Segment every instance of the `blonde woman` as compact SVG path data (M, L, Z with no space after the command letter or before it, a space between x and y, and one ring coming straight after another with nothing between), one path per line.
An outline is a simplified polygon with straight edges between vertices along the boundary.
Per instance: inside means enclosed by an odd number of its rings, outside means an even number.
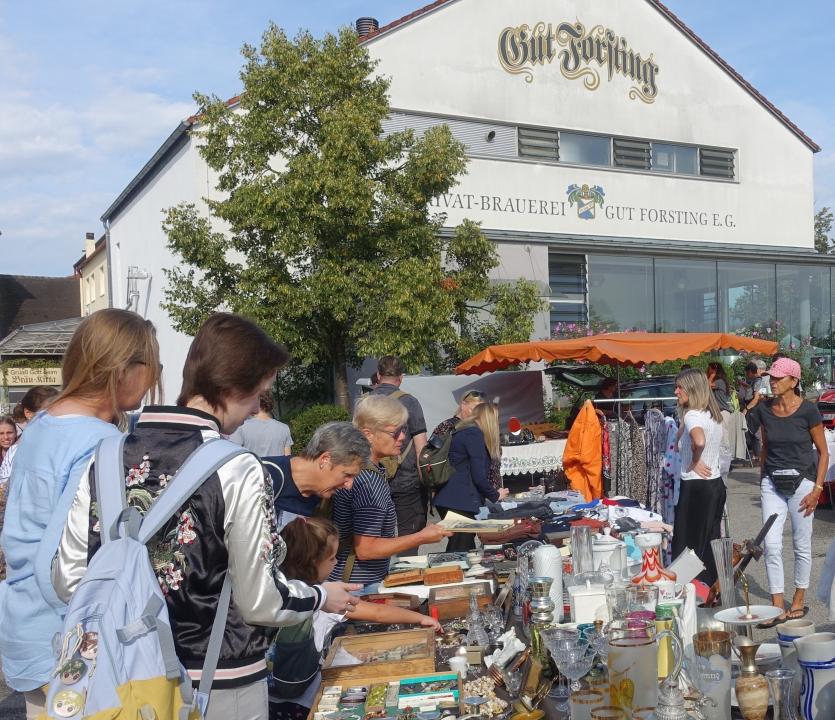
M706 568L698 577L710 586L717 578L710 541L720 537L721 518L726 498L726 492L719 465L722 437L722 414L703 371L695 369L686 369L676 377L675 394L678 400L682 429L679 443L681 456L681 479L679 499L676 510L673 540L673 557L677 556L689 546L703 562Z
M159 349L153 325L136 314L119 308L98 311L81 322L70 341L63 360L63 389L47 410L33 417L21 439L9 481L9 492L2 543L8 567L6 592L0 616L0 656L7 685L25 694L28 718L34 717L44 711L45 697L41 689L50 679L54 663L52 637L61 631L64 605L51 586L51 566L79 480L99 440L119 432L116 425L124 412L138 408L146 394L160 382Z
M476 406L472 414L473 420L483 433L486 447L490 462L488 474L488 480L493 487L498 490L502 487L501 468L501 450L499 428L499 417L498 406L493 403L482 403Z
M366 586L381 582L388 573L390 558L404 551L417 549L421 544L432 544L452 534L436 525L430 523L418 532L398 537L396 512L385 470L380 463L383 458L399 456L406 438L408 412L403 404L393 397L370 394L362 397L356 404L352 423L363 433L371 446L371 465L355 476L351 489L340 489L333 495L333 519L339 531L340 543L336 564L330 575L332 579L361 583Z
M482 391L476 390L467 390L461 397L454 416L440 423L433 432L434 436L440 437L447 434L451 430L460 422L471 418L475 409L486 401L486 396Z
M472 417L458 425L449 448L449 461L455 470L448 482L437 491L434 504L443 517L449 510L473 518L486 499L495 502L507 496L507 489L494 487L489 480L491 456L488 450L488 440L487 435ZM456 533L447 546L447 551L465 551L473 548L475 539L473 533ZM496 416L490 419L487 412L486 428L495 423L495 438L491 436L490 443L495 441L494 450L498 448L498 428ZM477 413L481 406L476 408Z

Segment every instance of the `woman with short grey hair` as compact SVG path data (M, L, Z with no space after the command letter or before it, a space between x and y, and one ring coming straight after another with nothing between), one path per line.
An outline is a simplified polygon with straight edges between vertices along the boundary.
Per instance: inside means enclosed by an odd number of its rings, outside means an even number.
M263 457L262 461L273 482L275 503L279 527L282 528L297 516L313 516L321 499L331 497L339 488L350 489L355 476L369 464L371 448L365 436L349 422L333 421L317 428L301 455L294 457L285 456Z

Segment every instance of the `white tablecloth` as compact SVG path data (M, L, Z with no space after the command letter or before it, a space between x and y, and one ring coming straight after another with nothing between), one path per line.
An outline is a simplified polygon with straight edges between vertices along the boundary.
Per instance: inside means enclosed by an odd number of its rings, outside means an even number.
M562 468L562 458L567 439L559 439L517 446L502 446L501 475L507 476L533 472L543 472Z
M829 456L829 465L826 478L826 482L835 482L835 431L825 430L825 435ZM815 456L817 459L817 452L815 452Z

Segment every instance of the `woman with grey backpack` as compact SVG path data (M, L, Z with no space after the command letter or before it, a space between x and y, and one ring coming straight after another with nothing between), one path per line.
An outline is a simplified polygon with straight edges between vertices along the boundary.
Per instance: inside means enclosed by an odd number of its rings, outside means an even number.
M320 608L330 612L344 612L356 603L349 585L334 582L315 586L285 579L279 567L284 555L284 544L277 532L271 482L257 456L242 451L215 470L147 543L151 563L166 603L177 658L196 686L211 645L210 636L228 575L231 581L231 599L205 717L213 719L267 720L266 652L275 626L298 623ZM287 352L250 320L219 312L205 322L192 343L184 367L182 389L176 406L145 407L123 447L123 473L128 505L144 515L156 503L190 455L201 446L235 431L258 407L259 396L274 384L276 372L288 362ZM59 596L68 601L102 543L102 533L113 532L102 520L97 500L96 467L93 463L82 477L53 568L53 583Z

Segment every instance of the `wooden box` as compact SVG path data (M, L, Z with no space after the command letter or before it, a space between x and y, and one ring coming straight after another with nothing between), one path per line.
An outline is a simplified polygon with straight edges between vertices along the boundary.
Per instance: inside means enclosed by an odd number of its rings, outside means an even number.
M368 686L379 683L385 683L398 681L414 677L418 677L430 679L434 677L440 677L452 674L449 671L441 672L422 673L417 675L409 674L396 674L380 676L372 676L367 674L351 679L351 685L356 686ZM324 690L327 685L342 684L344 691L345 685L341 683L326 683L323 681L313 701L307 720L313 720ZM459 704L459 712L462 717L464 714L464 700L463 680L459 677L458 682Z
M464 577L463 570L460 566L437 566L439 567L429 568L423 571L423 581L425 586L439 585L452 583L463 582Z
M333 643L323 664L321 673L324 685L333 685L349 683L356 686L358 678L374 678L386 676L405 677L435 672L435 631L431 628L420 629L339 637ZM339 665L337 656L343 651L360 660L360 664L350 665Z
M469 610L471 592L476 592L477 601L480 608L490 605L493 599L491 582L480 582L461 585L437 588L431 588L427 604L430 616L433 608L437 608L438 619L443 620L458 617L465 617Z
M362 596L362 600L367 602L403 608L414 611L418 611L422 602L420 598L414 595L398 592L387 594L379 594L375 593Z

